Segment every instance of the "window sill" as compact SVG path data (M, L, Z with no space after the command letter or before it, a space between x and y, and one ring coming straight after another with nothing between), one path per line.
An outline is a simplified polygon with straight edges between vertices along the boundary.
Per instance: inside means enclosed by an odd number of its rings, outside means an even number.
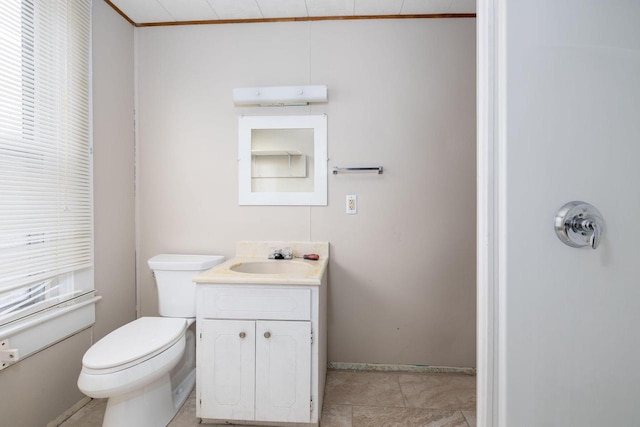
M95 296L84 301L51 310L16 323L0 328L0 369L4 369L35 353L60 341L78 332L91 326L95 323L95 303L102 299L102 296ZM9 355L14 353L15 357L10 359Z

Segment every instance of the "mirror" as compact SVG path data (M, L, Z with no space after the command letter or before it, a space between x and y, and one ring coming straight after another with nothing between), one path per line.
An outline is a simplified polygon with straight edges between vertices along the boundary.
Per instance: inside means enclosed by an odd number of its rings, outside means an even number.
M327 205L327 115L315 116L240 116L239 121L239 205Z

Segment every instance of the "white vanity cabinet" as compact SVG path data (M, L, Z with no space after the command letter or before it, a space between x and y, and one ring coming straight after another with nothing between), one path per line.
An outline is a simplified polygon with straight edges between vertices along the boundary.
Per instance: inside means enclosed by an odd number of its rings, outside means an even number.
M199 284L197 298L197 416L205 422L234 422L281 425L288 423L319 425L326 370L326 286L313 286L225 284Z
M199 357L202 381L200 392L204 397L200 403L202 418L217 418L264 421L301 422L310 422L311 405L311 329L310 322L288 321L253 321L203 320L200 329L202 336Z

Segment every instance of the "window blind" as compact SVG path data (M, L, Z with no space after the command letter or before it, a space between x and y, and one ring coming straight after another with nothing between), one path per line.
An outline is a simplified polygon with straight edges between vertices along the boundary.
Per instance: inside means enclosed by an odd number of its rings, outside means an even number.
M0 10L0 326L54 307L71 303L80 296L92 292L93 284L80 283L75 273L92 266L92 174L90 126L90 0L1 0Z

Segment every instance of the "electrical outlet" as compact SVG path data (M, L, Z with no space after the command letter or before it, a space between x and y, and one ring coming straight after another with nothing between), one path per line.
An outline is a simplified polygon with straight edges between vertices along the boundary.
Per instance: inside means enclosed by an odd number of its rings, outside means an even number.
M346 214L357 214L357 196L355 195L347 195L346 198Z

